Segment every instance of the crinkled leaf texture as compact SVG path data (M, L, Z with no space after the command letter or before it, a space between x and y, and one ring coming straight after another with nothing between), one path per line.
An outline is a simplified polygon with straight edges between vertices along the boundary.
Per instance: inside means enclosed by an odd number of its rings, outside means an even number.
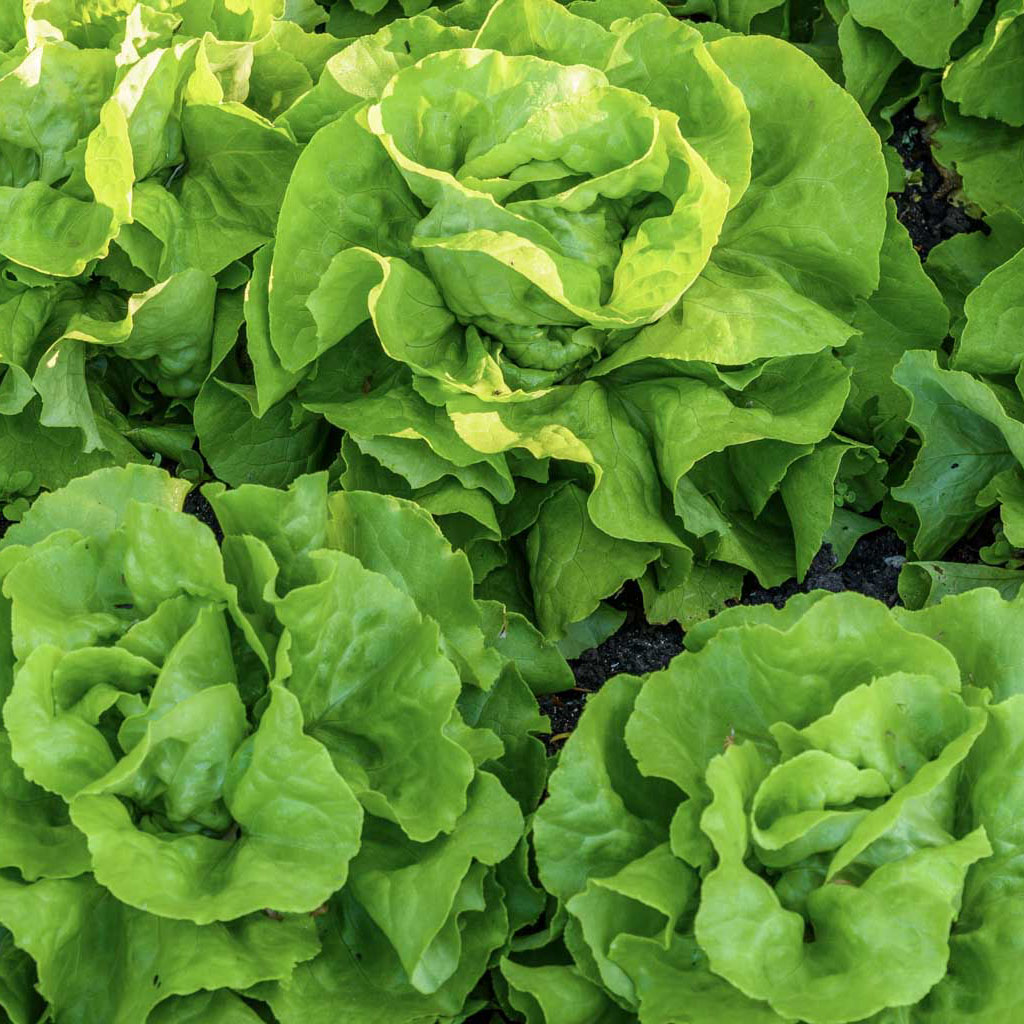
M858 595L800 594L784 608L735 606L687 633L688 652L646 679L616 676L591 700L559 760L534 826L540 879L564 914L564 931L542 956L525 945L501 966L513 1002L541 1024L562 1020L552 989L555 977L593 1005L593 1019L660 1022L717 1020L822 1024L1015 1020L1024 1010L1015 975L1022 949L1020 929L1011 923L1024 905L1023 845L1016 764L1024 738L1024 662L1017 638L1024 627L1024 602L983 587L916 611L895 610Z
M468 3L391 22L330 57L317 83L279 118L304 145L282 200L272 255L258 259L248 302L258 328L249 337L254 410L301 407L346 432L336 469L340 486L410 497L437 515L445 533L470 559L480 596L498 598L573 651L581 636L600 639L616 622L602 601L629 579L640 578L651 617L695 622L736 594L745 570L769 584L803 573L825 538L868 528L860 515L880 499L881 468L870 427L854 440L832 434L850 394L850 374L834 353L858 333L858 308L876 292L886 224L886 174L879 141L855 102L794 46L764 37L729 36L710 43L658 3L502 0L488 8ZM923 277L915 282L931 320L921 331L932 343L935 291ZM742 27L771 5L743 3L728 15ZM881 326L895 362L908 328ZM888 381L886 406L860 419L903 411ZM833 158L837 137L844 138L844 160Z
M960 245L938 255L937 274L952 296L960 295L963 313L956 343L948 363L933 353L907 352L894 369L893 380L910 400L908 419L920 439L920 449L907 477L892 493L894 499L910 507L915 524L908 537L918 558L929 560L940 557L990 509L998 505L1001 517L1000 539L982 552L985 560L1016 569L1024 543L1024 374L1019 337L1024 324L1024 251L1017 251L1004 262L991 265L1006 245L1024 241L1019 224L1014 231L1002 228L992 245ZM962 255L959 265L959 281L948 272L950 258Z
M321 464L322 423L289 437L285 409L261 429L239 415L222 383L243 384L232 351L240 337L243 291L251 273L250 254L272 239L281 198L301 147L274 119L313 84L325 62L343 44L297 23L302 5L289 0L154 0L137 4L123 0L26 0L26 4L4 2L0 19L0 498L58 488L75 476L103 466L143 461L152 455L172 460L195 479L201 471L192 406L203 391L203 424L236 437L213 442L212 461L228 465L222 476L278 484ZM239 434L260 456L239 452Z
M189 486L154 467L103 469L39 498L0 543L0 697L4 698L0 750L0 934L5 943L0 1004L19 1022L42 997L56 1019L102 1024L188 1019L246 1021L253 1013L228 990L258 990L286 1021L336 1009L320 979L342 977L350 956L361 962L362 995L349 993L354 1021L366 1006L389 1022L458 1014L513 929L530 924L543 908L526 871L524 825L545 785L544 720L512 656L520 654L538 691L560 688L571 676L555 650L523 620L511 636L503 606L474 599L472 570L420 508L396 498L359 491L327 497L327 474L300 477L290 489L209 487L225 539L180 510Z

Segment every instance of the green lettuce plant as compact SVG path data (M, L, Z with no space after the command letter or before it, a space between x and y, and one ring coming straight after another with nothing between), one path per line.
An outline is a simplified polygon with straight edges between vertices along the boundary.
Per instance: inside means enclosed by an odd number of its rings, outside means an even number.
M922 95L933 94L926 113L937 133L936 155L939 162L964 179L966 196L992 214L992 205L980 198L1008 188L1010 193L997 203L1012 202L1019 217L1024 211L1019 180L1013 164L1014 130L1024 126L1024 105L1013 69L1024 56L1024 6L1017 0L966 0L935 4L922 0L893 5L882 0L717 0L692 0L681 9L711 17L726 30L769 33L791 39L813 56L862 106L885 141L892 135L892 115ZM895 192L904 189L905 175L894 149L886 150Z
M933 86L920 103L919 112L932 122L932 153L959 187L957 198L984 221L984 230L951 238L933 249L925 265L952 313L950 357L909 352L896 369L893 379L914 405L909 419L920 447L906 476L892 492L890 516L922 564L908 571L907 597L916 602L931 594L968 587L980 575L937 560L996 506L1001 512L995 540L981 552L992 568L980 570L1000 587L1018 589L1024 577L1020 572L1024 542L1024 395L1019 338L1023 322L1018 298L1024 283L1024 194L1018 169L1024 148L1024 117L1014 105L1012 76L1002 72L1024 53L1024 23L1014 5L1000 4L977 45L947 68L940 86Z
M605 634L617 620L600 602L629 579L641 577L650 618L696 620L737 592L746 570L771 584L804 572L825 538L843 555L871 523L861 515L881 497L881 466L871 443L832 433L851 392L850 373L834 353L858 332L855 322L878 289L882 245L908 246L885 206L886 176L879 143L855 103L795 47L769 38L726 37L711 42L658 4L637 0L559 5L549 0L503 0L489 9L467 4L394 22L330 58L317 85L278 119L305 145L286 189L273 245L257 253L249 294L248 343L258 413L268 415L289 400L346 432L334 471L342 486L393 492L420 501L470 557L481 590L533 616L546 634L569 643ZM199 396L196 421L249 411L215 376Z
M995 118L1016 127L1024 126L1024 104L1012 74L1005 73L1024 52L1024 26L1019 20L1024 12L1020 0L958 0L954 3L931 4L928 0L911 0L902 4L888 4L881 0L717 0L697 0L682 11L705 14L732 31L769 33L808 39L813 52L821 54L824 63L841 78L849 91L870 110L898 82L909 83L916 73L917 81L941 81L942 94L966 117Z
M530 734L544 727L524 673L536 689L566 686L567 666L526 622L498 605L474 601L470 569L422 511L395 498L354 492L327 498L325 474L299 478L287 492L260 487L208 489L225 537L220 547L209 528L180 510L188 485L152 467L100 470L38 500L0 543L0 698L4 699L0 751L0 932L3 943L0 1003L14 1024L35 1022L44 1003L55 1020L100 1024L261 1019L238 998L243 993L282 1023L318 1020L413 1022L453 1018L482 1001L472 994L494 954L542 909L525 869L524 817L536 807L545 778L544 746Z
M892 130L891 116L908 102L923 98L917 114L927 122L936 161L947 170L954 198L969 204L974 213L990 217L1009 212L1024 219L1024 190L1018 169L1024 106L1014 69L1024 57L1024 6L1017 0L966 0L951 4L931 4L924 0L891 5L877 0L825 0L823 16L816 25L811 50L862 104L886 139Z
M768 606L731 609L687 633L688 651L646 678L617 676L591 699L554 772L534 827L540 879L559 904L548 934L561 932L560 942L519 951L501 963L509 1002L532 1024L578 1021L710 1024L870 1022L874 1024L1010 1024L1024 1012L1017 976L1024 946L1019 922L1024 906L1024 857L1019 760L1024 738L1024 604L981 588L918 612L893 610L858 595L801 594L780 611Z
M288 133L272 123L277 114L311 87L340 40L302 28L304 4L272 0L162 0L151 3L47 0L0 0L0 498L36 494L98 467L161 457L176 461L194 479L203 470L194 446L193 405L202 384L230 355L239 337L250 253L272 237L281 198L299 149ZM283 483L316 465L321 438L283 407L261 437L265 450L283 438L275 472L264 472L261 483Z
M1024 8L1019 0L962 0L956 3L934 4L921 0L896 5L877 0L826 0L824 6L837 25L844 74L856 84L880 94L891 77L901 75L909 65L935 73L930 77L941 80L941 91L946 100L955 105L955 117L996 119L1011 126L1024 127L1024 104L1012 73L1006 71L1024 55Z
M1020 338L1024 323L1019 300L1024 284L1024 223L1007 214L992 218L990 234L962 235L938 246L926 265L939 283L954 314L954 344L949 358L926 352L907 352L895 369L894 380L912 402L909 418L919 445L906 477L892 489L889 516L900 528L920 564L907 570L904 596L913 604L975 585L992 583L1015 592L1024 580L1024 436L1024 374ZM979 551L986 565L966 567L937 561L994 508L1000 509L995 539Z
M749 19L753 7L713 4L706 12L727 30L772 32L793 37L856 98L884 140L892 134L892 116L913 101L951 199L984 221L980 231L954 236L932 249L924 267L934 286L926 284L906 247L882 266L882 283L869 315L856 322L862 332L840 354L853 375L853 386L841 426L851 437L874 444L894 459L884 518L900 532L916 561L903 573L902 594L914 606L975 586L994 585L1009 595L1021 587L1024 541L1024 477L1019 335L1022 327L1018 297L1024 284L1024 183L1019 172L1024 145L1024 109L1015 68L1024 57L1024 7L1012 0L941 5L876 3L872 0L829 0L821 5L787 2ZM1001 517L994 542L983 547L981 566L938 561L995 506ZM892 174L893 188L902 188L902 170ZM953 344L942 345L948 329Z
M1020 331L1024 327L1019 298L1024 282L1024 192L1018 168L1024 148L1024 113L1019 108L1014 76L1005 72L1024 56L1024 22L1018 5L1002 3L981 7L969 47L945 69L941 81L925 93L917 112L928 121L933 155L957 189L953 197L985 222L981 231L953 237L932 250L924 267L940 289L952 316L949 355L908 352L894 372L894 380L913 404L908 418L914 431L913 463L893 489L888 514L922 564L907 571L906 596L913 601L989 581L1009 591L1020 587L1024 530L1024 380L1021 374ZM995 538L980 554L991 567L976 571L937 561L994 507L1001 512Z

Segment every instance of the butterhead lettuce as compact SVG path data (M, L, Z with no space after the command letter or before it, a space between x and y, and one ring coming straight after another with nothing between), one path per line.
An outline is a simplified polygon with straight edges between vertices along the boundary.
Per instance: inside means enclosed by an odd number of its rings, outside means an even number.
M559 993L585 992L595 1020L657 1022L909 1022L1014 1021L1024 1006L1015 978L1021 950L1022 856L1017 763L1024 736L1024 700L1019 643L1024 606L981 588L920 612L893 611L860 595L801 594L780 611L767 606L731 609L688 633L688 652L646 679L617 676L592 700L562 754L534 827L540 878L562 907L563 939L542 954L526 951L502 963L511 998L531 1023L564 1021Z
M394 1022L458 1013L512 929L528 924L541 908L525 867L524 818L539 801L545 774L544 747L531 735L545 724L512 654L520 655L534 688L565 686L566 665L526 622L499 606L474 601L470 569L421 510L391 497L354 492L327 499L326 475L300 477L288 492L256 487L209 490L225 539L180 510L188 486L151 467L100 470L38 500L0 545L0 692L4 706L0 739L0 910L6 973L0 1003L15 1021L37 1020L28 1009L44 1001L56 1019L131 1024L189 1013L248 1013L233 994L255 986L283 1022L346 1006L353 1021L372 1009ZM359 988L343 981L358 961Z
M273 236L279 204L300 147L272 119L313 84L324 62L342 43L287 19L284 0L155 0L151 3L48 0L0 2L0 498L31 496L99 467L158 458L173 460L193 481L204 472L195 444L194 405L203 382L228 358L239 337L250 254ZM266 451L290 433L287 454L277 451L278 476L264 475L259 482L282 483L317 465L318 438L266 424L261 435ZM288 3L298 21L303 5Z
M647 0L558 4L550 0L502 0L488 10L469 4L398 20L331 57L317 85L280 118L305 146L287 187L265 276L251 283L250 301L266 304L266 325L248 339L259 409L289 398L346 432L335 473L342 486L393 492L420 501L471 559L482 592L515 604L555 639L612 619L600 602L630 578L641 578L651 618L697 620L735 593L747 569L769 584L803 573L825 538L843 555L869 526L862 514L881 497L881 468L873 446L832 433L850 391L850 374L833 352L855 335L856 304L876 291L886 222L886 175L879 142L854 102L796 47L767 37L705 40L697 29Z

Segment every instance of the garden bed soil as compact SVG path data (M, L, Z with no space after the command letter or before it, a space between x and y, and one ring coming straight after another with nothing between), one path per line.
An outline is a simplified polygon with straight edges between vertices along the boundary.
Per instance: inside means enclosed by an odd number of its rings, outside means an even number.
M194 516L210 528L216 536L219 545L223 539L223 533L210 503L198 489L194 489L187 495L183 507L183 511Z
M961 184L958 176L949 173L937 166L932 158L927 126L915 117L913 102L893 117L893 134L889 141L900 155L910 179L903 192L894 195L899 219L909 233L915 248L923 260L935 246L957 234L989 230L983 222L972 217L961 207L952 202L950 197L958 192Z

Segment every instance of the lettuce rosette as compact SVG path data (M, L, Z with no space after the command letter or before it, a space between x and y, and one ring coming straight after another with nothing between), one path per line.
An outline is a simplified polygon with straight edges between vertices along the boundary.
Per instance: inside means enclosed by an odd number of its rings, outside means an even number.
M193 419L195 398L212 370L230 361L243 319L243 292L251 270L249 254L272 237L284 189L300 147L273 119L310 88L341 41L298 25L304 5L275 0L154 0L147 2L0 0L0 500L30 496L96 468L159 457L172 460L194 479L202 472ZM281 407L277 429L278 465L287 462L289 473L265 474L260 483L283 483L316 465L319 439ZM270 422L262 436L265 447L272 445Z
M333 472L342 487L389 492L418 501L469 556L481 591L529 614L548 637L600 636L616 619L601 601L630 579L641 578L650 618L696 620L737 592L747 570L769 585L803 573L825 539L843 556L871 523L862 515L881 498L881 469L874 446L833 432L851 389L849 372L835 355L857 332L858 308L876 292L887 225L885 169L878 140L854 102L796 47L766 37L704 40L699 31L648 0L585 2L563 7L550 0L502 0L488 10L472 3L396 21L331 57L317 85L278 119L305 145L285 193L273 246L258 252L247 298L247 348L259 417L293 401L345 432ZM203 389L196 407L249 412L237 384L213 378Z
M544 746L530 734L544 727L529 687L565 686L568 668L528 624L500 606L474 601L470 569L421 510L392 497L354 492L327 499L326 475L301 477L288 492L259 487L208 490L225 536L221 548L210 528L180 510L188 485L150 467L101 470L39 499L0 544L0 695L4 698L0 751L0 929L5 951L0 1003L14 1024L36 1021L44 1002L55 1019L98 1023L255 1018L238 994L267 1002L280 1022L320 1019L423 1021L457 1016L512 929L528 923L542 909L526 870L523 817L535 808L546 776Z
M1024 841L1020 757L1024 739L1024 661L1020 646L1024 606L981 588L918 612L895 610L858 595L801 594L780 611L769 606L733 608L687 633L688 651L645 679L618 675L593 697L562 753L534 827L539 878L558 903L544 946L528 937L501 965L508 1002L531 1024L590 1021L656 1024L870 1023L875 1024L1010 1024L1024 1013L1017 973L1024 948Z

